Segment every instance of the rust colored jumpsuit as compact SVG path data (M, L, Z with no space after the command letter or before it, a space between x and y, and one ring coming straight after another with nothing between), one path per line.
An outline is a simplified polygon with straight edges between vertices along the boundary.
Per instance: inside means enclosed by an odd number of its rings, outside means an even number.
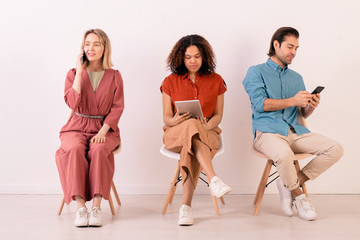
M99 194L108 199L114 172L114 157L112 152L120 143L120 135L118 123L124 108L123 84L121 75L119 71L112 69L106 69L104 74L96 91L93 90L88 74L86 70L82 72L81 87L81 94L79 95L72 87L76 72L76 69L71 69L67 74L65 82L65 91L64 98L66 103L73 111L67 122L62 128L60 132L61 146L56 153L56 161L65 198L65 202L69 204L77 194L85 200L91 200L95 194ZM106 139L105 143L90 143L90 139L97 134L103 124L108 124L110 128L106 135ZM104 119L84 117L78 115L73 112L85 115L100 116L104 116Z

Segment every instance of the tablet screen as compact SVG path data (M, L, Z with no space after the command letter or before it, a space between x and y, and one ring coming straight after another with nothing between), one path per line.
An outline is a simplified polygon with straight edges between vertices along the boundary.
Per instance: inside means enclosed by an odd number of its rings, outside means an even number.
M192 115L190 116L194 118L200 117L203 118L203 115L201 107L199 100L189 100L185 101L175 101L175 106L180 115L181 114L188 112Z

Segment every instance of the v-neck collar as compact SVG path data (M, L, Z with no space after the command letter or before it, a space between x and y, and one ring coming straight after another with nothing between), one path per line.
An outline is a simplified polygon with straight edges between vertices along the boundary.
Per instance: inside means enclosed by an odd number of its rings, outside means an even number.
M96 94L98 88L105 74L106 69L101 70L103 71L97 72L92 72L88 70L86 70L88 74L89 79L94 92ZM101 77L100 79L96 79L97 78L99 77L100 75ZM95 83L98 86L94 86ZM91 78L94 78L95 76L95 79L93 79ZM91 75L93 76L90 76Z
M96 94L99 90L102 91L102 83L106 78L109 71L108 72L106 68L105 71L105 72L99 85L95 93L93 90L93 88L88 74L87 71L83 71L82 76L83 80L82 83L84 84L84 88L81 90L85 91L88 98L88 100L89 106L93 106L88 110L92 111L91 109L95 110L96 108L96 114L95 112L92 114L97 115L99 114L99 110L98 108L99 106Z
M84 76L85 74L84 83L86 83L88 86L86 88L87 90L89 86L91 90L91 91L93 94L95 96L101 86L102 85L103 85L102 83L105 78L105 75L106 77L108 71L106 70L108 69L104 69L104 71L105 71L95 92L94 93L93 89L90 79L89 75L86 69Z

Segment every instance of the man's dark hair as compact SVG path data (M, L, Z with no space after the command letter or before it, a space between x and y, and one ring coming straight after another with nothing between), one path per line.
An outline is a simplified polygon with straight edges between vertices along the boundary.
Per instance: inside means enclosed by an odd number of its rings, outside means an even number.
M290 36L291 35L297 37L295 38L299 38L299 33L295 28L289 27L280 27L273 35L270 44L268 55L270 57L276 54L275 53L274 42L275 40L279 42L279 43L280 48L283 41L284 41L286 36Z

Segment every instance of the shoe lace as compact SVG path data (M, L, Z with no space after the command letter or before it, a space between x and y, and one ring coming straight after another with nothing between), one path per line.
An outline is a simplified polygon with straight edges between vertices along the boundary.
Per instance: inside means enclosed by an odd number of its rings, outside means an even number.
M100 209L96 207L95 206L92 210L92 214L94 217L98 217L100 213Z
M218 192L221 188L222 186L222 183L220 179L218 177L213 183L215 187L215 188Z
M86 216L87 216L87 212L85 208L84 210L79 211L79 216L82 218Z
M307 198L303 198L305 199L301 199L300 204L300 205L303 209L307 211L312 210L312 211L314 210L310 202Z
M185 207L181 208L181 217L184 218L188 218L191 213L191 210L188 208L183 208Z

